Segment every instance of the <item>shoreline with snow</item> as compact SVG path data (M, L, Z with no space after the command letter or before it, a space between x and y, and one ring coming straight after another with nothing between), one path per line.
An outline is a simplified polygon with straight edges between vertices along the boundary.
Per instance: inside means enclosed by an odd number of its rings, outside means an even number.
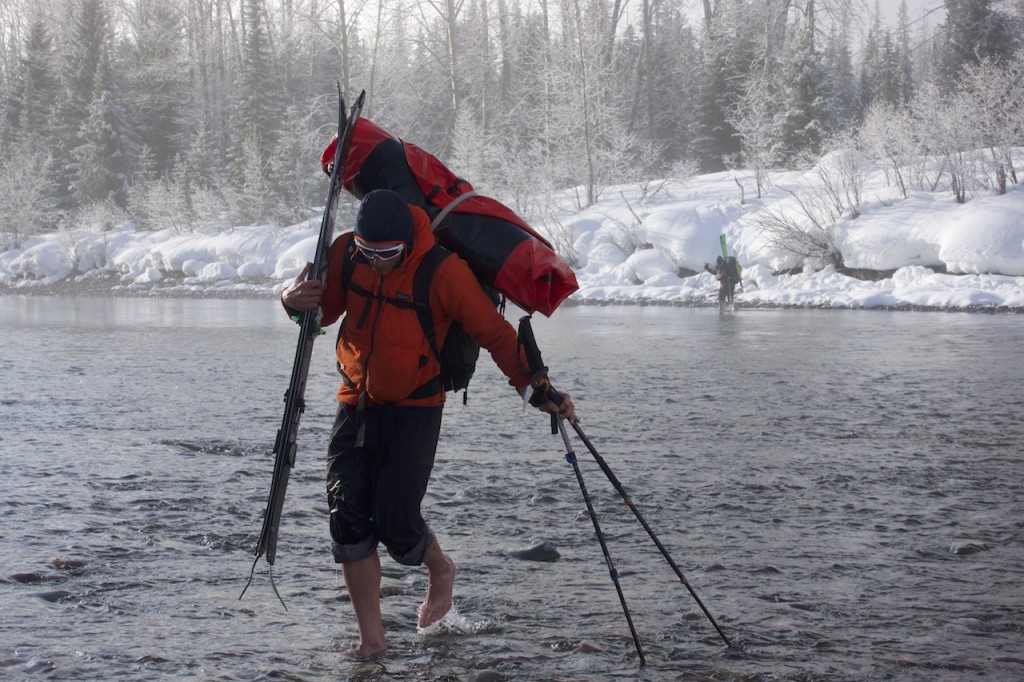
M744 290L736 293L738 308L788 309L793 308L1017 313L1024 312L1024 185L1014 185L1003 195L981 190L967 202L959 205L947 193L914 191L902 197L877 167L864 175L863 200L857 210L837 217L830 237L847 270L796 254L765 238L765 217L783 217L798 227L809 220L797 192L811 200L820 192L820 175L813 171L780 171L773 173L773 188L757 199L744 198L735 187L752 182L748 172L725 172L651 184L612 186L591 206L579 209L568 194L550 197L536 226L572 266L580 287L563 305L621 305L715 307L719 285L703 265L722 254L721 236L743 267ZM0 298L21 295L273 299L313 256L319 235L318 218L289 226L254 225L222 230L196 224L192 232L138 231L128 222L103 229L87 226L23 238L19 247L0 252ZM851 274L881 279L855 279Z
M868 282L833 273L826 283L813 284L815 279L821 279L822 272L809 275L785 275L790 281L791 287L762 290L749 287L741 293L737 288L736 303L738 310L763 310L798 309L1009 314L1024 314L1024 278L970 275L933 275L945 284L945 292L940 295L941 287L916 287L899 289L891 279ZM36 280L0 284L0 299L13 296L123 298L235 299L276 300L284 282L269 278L256 278L246 281L229 280L201 284L186 278L166 277L158 282L122 284L120 275L87 275L48 283ZM655 295L649 287L585 287L562 303L560 307L621 305L701 308L715 308L717 300L717 284L710 275L700 274L682 281L691 283L689 296ZM1007 303L1006 288L1017 289L1019 301ZM983 279L994 279L999 287L984 286ZM845 286L836 287L836 277L849 280ZM1001 295L992 292L1004 289Z

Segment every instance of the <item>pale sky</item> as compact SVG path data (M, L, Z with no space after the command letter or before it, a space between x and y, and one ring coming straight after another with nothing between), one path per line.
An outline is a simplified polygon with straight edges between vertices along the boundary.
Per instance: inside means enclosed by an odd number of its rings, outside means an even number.
M943 19L945 11L942 0L907 0L908 13L910 20L914 22L927 14L927 18L921 21L927 21L929 27L934 27ZM900 4L899 0L882 0L880 4L881 12L885 21L894 27L898 20ZM911 28L916 29L918 24L914 23Z

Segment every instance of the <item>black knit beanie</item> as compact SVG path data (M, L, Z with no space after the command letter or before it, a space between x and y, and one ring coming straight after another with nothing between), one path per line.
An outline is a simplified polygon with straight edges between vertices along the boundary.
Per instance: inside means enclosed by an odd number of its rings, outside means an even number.
M378 189L367 193L361 202L356 221L355 235L368 242L389 242L400 241L405 243L409 250L413 245L413 222L410 210L404 198L396 192L388 189Z

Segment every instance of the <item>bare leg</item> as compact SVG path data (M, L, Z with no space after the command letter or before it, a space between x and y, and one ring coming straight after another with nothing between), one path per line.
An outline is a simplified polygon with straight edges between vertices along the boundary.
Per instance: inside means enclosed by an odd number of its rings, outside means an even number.
M424 556L424 563L427 567L429 582L426 597L419 611L418 625L422 628L431 625L444 617L450 610L452 606L453 590L456 571L455 564L443 552L435 535Z
M359 641L354 647L346 652L347 656L357 658L372 658L386 653L387 647L382 621L380 601L381 567L379 556L375 550L371 555L358 561L342 564L344 578L356 617L359 635Z

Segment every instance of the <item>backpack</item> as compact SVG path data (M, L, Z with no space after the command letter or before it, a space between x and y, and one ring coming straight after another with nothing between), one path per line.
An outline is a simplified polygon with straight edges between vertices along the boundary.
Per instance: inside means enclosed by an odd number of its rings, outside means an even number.
M366 118L360 117L354 126L350 149L344 168L343 186L358 199L375 189L388 188L401 194L409 204L420 207L430 215L437 242L464 258L480 282L491 286L529 314L538 311L550 316L563 300L579 288L569 264L558 256L549 242L509 208L492 198L477 193L469 182L459 177L436 157L424 150L387 132ZM333 160L337 141L336 135L321 155L321 164L326 173Z
M738 283L742 281L742 267L734 256L728 256L726 263L726 271L732 281Z
M467 388L474 373L481 346L467 333L459 322L453 320L442 347L438 347L431 309L429 303L430 286L441 263L454 253L439 245L434 245L417 267L413 280L412 302L387 299L390 303L403 307L413 307L431 348L441 367L439 379L445 392L463 390L463 404L468 401ZM342 280L345 286L365 296L373 295L351 282L354 264L350 256L345 256L342 272ZM501 300L494 290L480 284L496 306L501 305Z

